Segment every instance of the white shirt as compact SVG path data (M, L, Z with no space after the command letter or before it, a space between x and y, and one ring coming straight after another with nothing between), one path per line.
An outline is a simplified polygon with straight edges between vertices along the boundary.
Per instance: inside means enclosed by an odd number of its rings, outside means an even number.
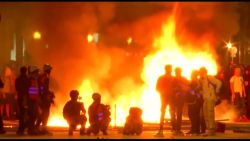
M230 80L230 83L233 83L234 92L236 93L236 92L240 93L241 97L242 96L243 90L243 83L244 81L242 76L232 76Z

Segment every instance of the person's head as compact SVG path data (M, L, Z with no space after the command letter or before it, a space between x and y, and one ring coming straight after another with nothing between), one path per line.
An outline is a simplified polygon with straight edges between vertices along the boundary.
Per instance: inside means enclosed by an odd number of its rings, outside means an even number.
M178 68L175 68L175 75L176 77L180 77L182 75L182 71L180 67L176 67Z
M191 74L191 80L197 80L198 79L199 73L197 70L193 70Z
M39 75L39 69L35 66L30 66L29 68L30 76L34 78L37 78Z
M27 67L26 66L22 66L20 69L20 74L22 75L26 75L27 73Z
M240 76L241 74L241 69L238 67L234 69L234 75L236 76Z
M93 93L92 98L94 101L94 102L99 103L101 102L101 95L98 93Z
M71 90L70 92L70 96L71 100L76 101L77 101L79 94L80 93L76 90Z
M172 65L168 64L169 65L165 65L165 74L167 75L171 75L172 71Z
M43 71L48 74L50 74L52 69L51 65L47 64L46 63L43 67Z
M205 67L201 67L199 71L200 76L202 77L206 77L207 75L207 69Z

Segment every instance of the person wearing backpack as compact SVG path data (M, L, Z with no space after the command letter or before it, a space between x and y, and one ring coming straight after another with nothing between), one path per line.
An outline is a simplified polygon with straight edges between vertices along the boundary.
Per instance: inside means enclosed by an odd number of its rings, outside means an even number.
M231 77L230 82L231 95L232 95L231 99L236 108L238 112L237 115L237 119L236 117L235 121L246 121L248 120L246 116L246 110L245 101L246 95L244 83L243 77L241 75L241 69L239 68L235 68L234 71L234 75Z
M222 85L222 82L218 79L213 76L208 75L207 73L207 69L205 67L201 67L199 71L200 75L200 79L201 91L200 91L202 95L203 99L203 111L206 127L206 131L204 135L204 136L211 135L215 135L216 130L215 115L215 108L218 96L218 94Z

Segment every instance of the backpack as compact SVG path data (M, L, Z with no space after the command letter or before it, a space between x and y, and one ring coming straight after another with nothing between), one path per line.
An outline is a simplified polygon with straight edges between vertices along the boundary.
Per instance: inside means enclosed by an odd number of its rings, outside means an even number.
M216 96L216 100L215 105L219 105L221 103L221 99L217 94ZM216 85L211 82L207 76L208 83L212 85L215 92L216 86Z
M221 99L216 93L216 100L215 104L216 106L220 104L221 103ZM215 92L216 86L214 83L213 84L207 75L208 84L211 84Z

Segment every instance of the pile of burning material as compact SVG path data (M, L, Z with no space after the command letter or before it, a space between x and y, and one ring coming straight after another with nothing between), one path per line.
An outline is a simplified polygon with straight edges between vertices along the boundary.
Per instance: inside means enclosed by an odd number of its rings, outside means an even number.
M125 125L123 130L123 134L126 135L135 135L133 134L140 135L142 132L143 125L142 116L142 110L139 108L135 107L131 107L129 111L129 116L127 117Z

